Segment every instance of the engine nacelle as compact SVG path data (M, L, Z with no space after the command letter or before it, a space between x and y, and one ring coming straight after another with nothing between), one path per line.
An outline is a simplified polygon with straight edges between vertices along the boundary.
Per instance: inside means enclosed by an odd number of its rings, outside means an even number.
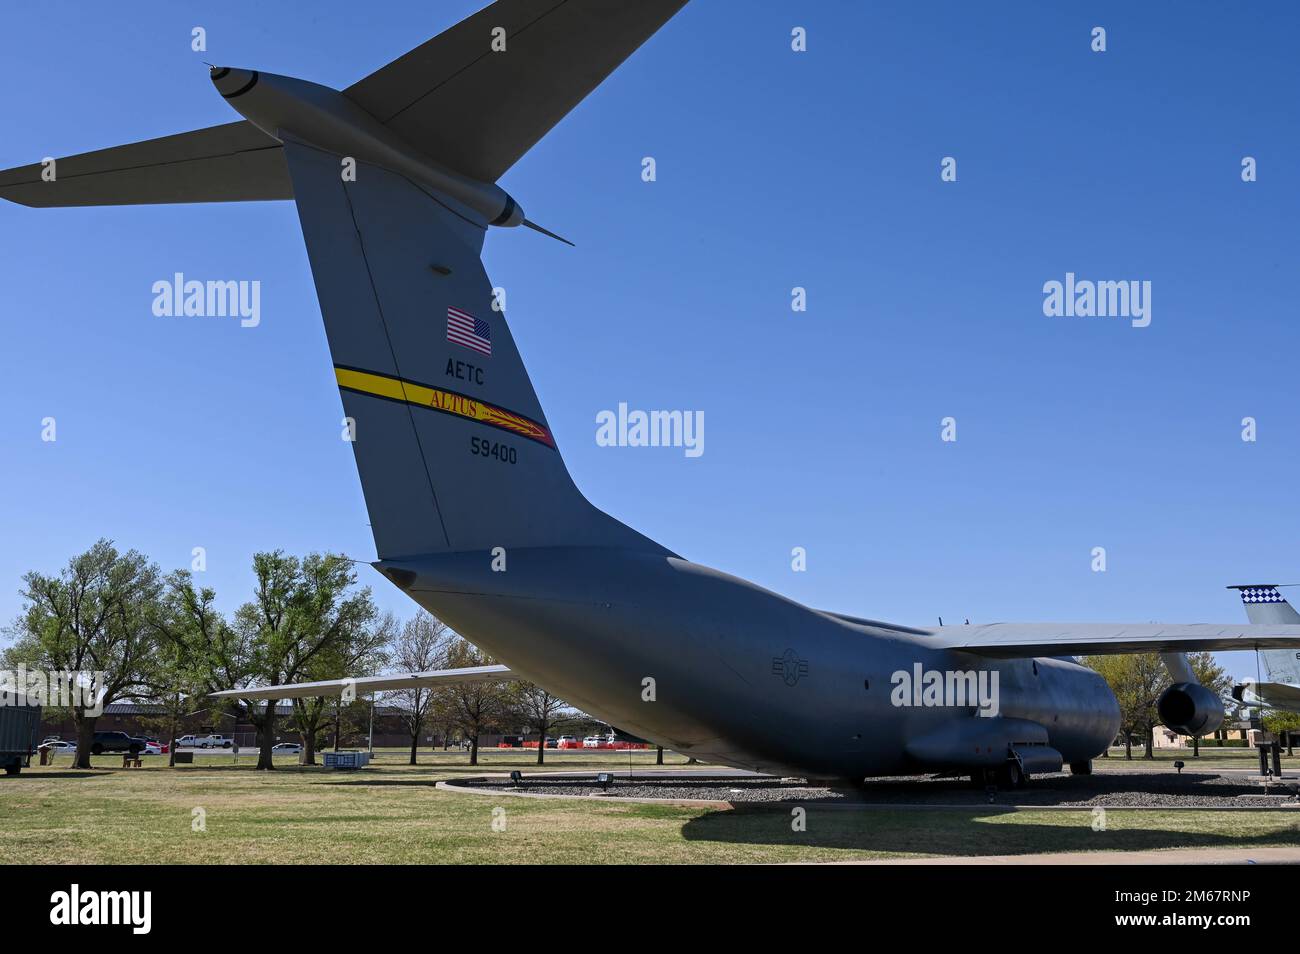
M1157 712L1164 725L1177 733L1194 736L1201 736L1213 733L1223 724L1225 712L1222 703L1214 693L1197 683L1176 683L1168 688L1161 696L1157 703Z

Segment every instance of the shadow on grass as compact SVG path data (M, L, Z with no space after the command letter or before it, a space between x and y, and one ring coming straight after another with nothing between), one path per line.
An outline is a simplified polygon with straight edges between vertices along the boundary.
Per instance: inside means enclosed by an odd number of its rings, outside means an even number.
M1244 779L1224 776L1213 769L1178 773L1171 771L1148 772L1100 773L1089 776L1057 775L1035 777L1021 790L995 792L996 804L1026 807L1075 806L1086 809L1094 807L1090 800L1101 799L1100 805L1107 807L1105 800L1131 796L1151 796L1151 808L1182 804L1195 808L1227 807L1244 804L1238 800L1239 796L1265 794L1264 788ZM984 807L988 796L962 779L937 780L916 778L869 781L854 801L878 804L899 803ZM1215 806L1199 804L1200 799L1222 799L1222 804ZM1278 789L1274 794L1286 794L1286 789ZM1124 807L1143 807L1137 803Z
M806 830L793 831L791 807L768 808L741 804L728 811L711 812L684 823L681 834L688 841L750 845L829 848L853 851L953 857L1095 851L1128 851L1179 848L1245 848L1300 844L1300 827L1259 834L1237 834L1208 831L1172 831L1132 826L1132 815L1112 815L1106 831L1093 831L1093 811L1082 807L1077 815L1062 816L1063 825L990 821L1013 810L1005 808L955 809L942 812L844 812L807 806ZM1224 814L1225 828L1234 816Z

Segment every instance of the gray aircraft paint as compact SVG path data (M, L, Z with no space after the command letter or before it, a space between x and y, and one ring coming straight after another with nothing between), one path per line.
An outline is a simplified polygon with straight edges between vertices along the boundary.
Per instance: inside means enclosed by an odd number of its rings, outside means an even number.
M748 582L666 554L624 549L566 547L513 549L507 573L492 573L486 553L450 554L378 565L414 599L507 663L515 674L539 683L600 718L643 737L703 759L758 770L849 777L944 768L963 770L1001 765L1011 744L1026 741L1020 719L1039 724L1066 762L1092 758L1109 743L1118 727L1118 709L1104 681L1093 671L1063 659L993 659L961 651L926 647L926 637L861 625L812 610ZM891 705L891 673L918 663L931 670L995 670L999 673L1001 718L983 719L972 706L961 709L901 708ZM983 733L982 752L953 750L967 730ZM644 679L654 679L656 701L643 701Z
M1017 761L1027 771L1048 771L1102 752L1118 729L1118 706L1102 678L1066 654L1298 646L1300 625L992 624L920 630L814 610L742 580L684 559L590 505L569 476L479 257L489 226L528 224L494 181L683 5L683 0L614 4L596 0L500 0L341 93L265 73L274 101L260 99L253 72L213 68L218 91L252 120L58 160L77 175L42 183L39 165L0 172L0 196L35 206L295 198L345 411L356 423L354 451L380 559L375 566L416 601L526 678L626 731L707 760L753 769L851 778L900 772L979 771ZM919 665L926 671L997 673L998 716L987 719L972 706L897 706L890 702L892 674ZM499 677L500 669L240 690L245 699L270 699ZM487 323L490 358L447 339L449 307ZM488 25L507 25L509 53L487 53ZM447 374L458 358L484 367L482 380ZM357 159L355 182L339 175L346 157ZM150 162L164 171L152 178L131 170ZM507 571L494 570L495 555L505 552Z
M1249 691L1255 702L1266 707L1300 712L1300 648L1264 650L1258 653L1262 679L1249 681ZM1236 585L1228 588L1238 590L1248 618L1252 624L1272 624L1291 625L1300 624L1300 615L1285 598L1278 587L1272 584Z

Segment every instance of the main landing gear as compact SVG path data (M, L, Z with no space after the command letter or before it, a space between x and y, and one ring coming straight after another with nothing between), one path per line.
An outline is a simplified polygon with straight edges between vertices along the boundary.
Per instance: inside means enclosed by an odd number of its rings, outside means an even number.
M997 769L988 769L978 770L970 776L971 786L978 789L986 789L992 787L1003 789L1018 789L1024 786L1026 779L1020 764L1017 760L1010 759Z

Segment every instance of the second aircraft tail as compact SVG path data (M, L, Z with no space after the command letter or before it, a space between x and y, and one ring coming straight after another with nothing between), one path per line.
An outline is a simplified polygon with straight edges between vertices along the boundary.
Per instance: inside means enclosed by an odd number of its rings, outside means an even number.
M1300 624L1300 615L1285 598L1277 585L1267 584L1235 585L1229 588L1238 590L1249 620L1253 624ZM1259 655L1264 681L1268 682L1300 685L1300 652L1289 649L1262 650Z

